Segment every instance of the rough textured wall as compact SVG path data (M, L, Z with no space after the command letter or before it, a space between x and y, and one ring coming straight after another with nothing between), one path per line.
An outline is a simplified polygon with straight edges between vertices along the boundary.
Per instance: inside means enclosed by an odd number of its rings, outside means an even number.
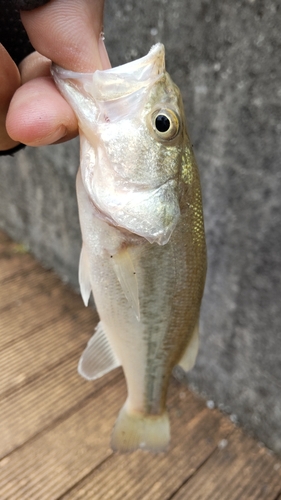
M182 89L190 131L201 173L207 235L209 268L201 322L201 349L196 366L188 378L195 387L233 414L270 447L281 453L281 250L281 147L280 134L281 128L280 3L273 0L188 0L137 1L107 0L105 29L106 40L112 63L116 65L143 55L155 41L162 41L166 46L168 70ZM1 160L0 201L1 225L8 227L13 236L29 241L34 252L75 283L77 259L80 245L74 194L74 173L78 160L75 145L62 145L40 151L31 150L19 153L15 159Z
M27 148L19 152L13 157L0 157L0 227L4 228L14 239L25 243L36 257L47 267L54 268L64 281L70 281L78 290L77 269L81 243L75 188L75 179L79 158L79 140L75 139L66 145L58 145L41 148Z

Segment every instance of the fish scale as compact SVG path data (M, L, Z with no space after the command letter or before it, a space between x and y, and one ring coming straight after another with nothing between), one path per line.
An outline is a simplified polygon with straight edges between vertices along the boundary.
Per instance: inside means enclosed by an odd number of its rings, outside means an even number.
M74 109L78 119L80 135L80 168L77 175L77 195L83 244L79 267L79 278L82 297L87 306L91 291L101 320L81 357L79 364L79 373L87 379L95 379L121 365L126 379L128 395L114 426L111 443L113 450L127 452L139 448L157 452L166 450L170 439L169 419L166 409L166 398L169 381L173 368L177 365L187 371L193 367L198 349L198 322L206 271L206 254L200 183L196 162L185 126L185 120L180 92L166 71L163 44L156 44L145 57L118 67L90 74L74 73L53 65L52 74L61 93Z

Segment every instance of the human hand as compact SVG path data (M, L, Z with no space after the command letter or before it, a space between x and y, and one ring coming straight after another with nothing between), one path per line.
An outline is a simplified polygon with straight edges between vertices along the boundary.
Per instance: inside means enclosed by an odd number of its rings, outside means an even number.
M5 49L1 43L0 45L0 59L1 63L0 82L0 150L7 150L12 148L16 146L17 142L13 141L9 136L6 130L6 117L9 107L10 102L14 93L20 85L21 80L19 71L16 65Z
M33 46L38 52L33 53L24 59L20 65L21 83L20 87L19 73L13 62L7 64L9 81L13 80L13 85L3 101L6 105L0 111L0 119L4 114L13 93L7 114L6 123L7 134L2 137L0 131L0 150L2 144L7 144L5 150L19 142L32 146L45 145L65 141L74 137L78 132L77 120L72 110L57 90L50 75L50 61L72 71L92 72L98 69L106 69L111 66L100 34L102 30L104 0L52 0L51 2L34 10L21 13L23 23Z

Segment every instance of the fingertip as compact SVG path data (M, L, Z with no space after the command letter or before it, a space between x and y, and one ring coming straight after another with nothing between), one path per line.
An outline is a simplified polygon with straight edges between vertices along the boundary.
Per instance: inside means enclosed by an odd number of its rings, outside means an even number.
M22 21L28 34L32 44L36 50L60 66L73 71L91 72L102 68L98 45L103 22L103 8L104 0L82 0L78 2L75 0L62 0L50 2L43 6L31 11L21 11Z
M6 122L6 126L8 133L12 139L30 146L38 146L51 144L72 138L77 135L78 129L77 119L72 109L59 93L50 77L41 77L28 82L18 89L11 102Z

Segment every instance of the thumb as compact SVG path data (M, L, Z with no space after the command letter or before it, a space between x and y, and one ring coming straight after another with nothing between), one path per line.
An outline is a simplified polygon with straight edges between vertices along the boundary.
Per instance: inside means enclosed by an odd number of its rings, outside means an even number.
M50 2L31 11L21 11L21 18L33 46L38 52L50 59L58 65L70 70L81 72L92 72L98 69L105 69L111 66L102 40L100 35L103 27L103 20L104 0L61 0L51 0Z
M111 66L100 34L102 30L104 0L51 0L50 2L31 11L21 12L22 20L33 47L42 55L66 69L78 72L93 72L98 69L106 69ZM50 77L45 77L46 69L40 69L37 64L36 71L38 77L38 68L42 73L42 77L30 80L29 76L25 77L26 82L16 91L10 105L6 122L6 126L11 139L33 146L44 145L67 140L75 136L78 131L77 119L73 111L58 91Z

